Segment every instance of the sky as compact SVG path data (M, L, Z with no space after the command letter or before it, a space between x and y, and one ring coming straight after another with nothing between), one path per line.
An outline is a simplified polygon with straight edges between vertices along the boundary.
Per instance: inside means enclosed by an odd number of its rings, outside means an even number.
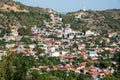
M14 1L20 2L27 5L32 6L46 8L50 8L58 12L68 12L77 11L84 8L84 9L89 10L98 10L113 9L120 9L120 0L16 0Z

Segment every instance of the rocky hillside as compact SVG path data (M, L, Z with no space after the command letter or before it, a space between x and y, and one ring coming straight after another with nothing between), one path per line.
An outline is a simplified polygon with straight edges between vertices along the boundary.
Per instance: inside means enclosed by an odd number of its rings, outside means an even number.
M74 26L71 26L75 29L77 29L77 30L82 28L85 29L101 30L115 30L120 31L120 10L118 9L110 9L112 10L97 11L82 11L82 10L75 12L69 13L66 15L64 21L65 19L65 23L72 23L70 24Z
M63 25L59 27L64 27L65 24L71 24L71 28L77 30L88 30L86 29L98 30L102 31L103 30L108 30L120 31L120 10L114 10L96 11L80 11L69 13L65 15L60 14L56 12L51 9L46 8L42 8L27 6L18 2L14 2L13 0L0 0L0 26L1 36L2 36L6 33L8 33L9 36L10 29L14 26L20 28L24 28L28 35L30 34L30 28L36 25L39 27L43 27L47 26L43 23L46 22L50 22L52 21L51 16L51 14L57 17L62 17L62 22L58 22L60 23L64 24ZM58 26L57 24L56 26Z
M26 32L30 33L28 32L30 32L30 28L36 25L39 27L43 27L44 25L44 21L48 21L52 20L50 18L50 14L58 15L59 14L51 9L45 8L46 9L36 7L32 7L24 5L18 2L15 2L11 0L0 0L0 31L2 31L1 34L2 37L5 33L8 33L9 36L10 29L14 26L15 27L21 28L25 28Z

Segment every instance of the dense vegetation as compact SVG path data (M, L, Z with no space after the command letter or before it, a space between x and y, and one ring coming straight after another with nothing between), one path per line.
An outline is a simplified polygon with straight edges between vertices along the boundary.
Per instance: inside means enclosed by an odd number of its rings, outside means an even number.
M87 80L85 79L90 78L92 77L88 74L87 75L83 74L80 74L76 73L76 74L68 70L61 70L57 69L59 70L48 71L45 69L41 69L37 70L32 67L38 67L40 65L50 65L52 69L53 64L54 65L60 64L59 63L59 59L55 57L54 58L52 57L45 58L43 57L39 57L39 59L35 59L35 57L31 56L26 56L22 54L16 54L18 53L8 51L7 54L7 56L3 56L2 59L1 61L0 59L0 80L74 80L72 79L77 80Z
M27 13L23 12L16 12L12 11L10 12L6 12L0 11L0 15L1 13L0 18L0 28L2 31L1 35L2 37L5 33L5 30L9 35L10 26L14 26L15 24L15 26L20 27L21 27L21 28L19 28L19 32L23 35L27 35L26 34L30 35L30 28L34 26L35 25L39 26L37 27L45 26L43 24L43 20L48 20L51 18L48 18L48 14L41 14L37 12L32 13L34 12ZM27 26L24 28L22 28L22 25L23 26Z
M120 10L118 9L110 9L112 10L98 11L90 11L92 10L85 11L79 10L81 11L73 12L69 13L63 17L63 22L65 23L69 23L71 24L73 29L78 30L83 30L81 29L85 30L89 29L98 30L103 30L101 31L105 30L109 30L107 29L115 31L119 31L120 29L119 24L120 26ZM74 18L79 15L80 15L82 16L78 18Z
M75 73L69 70L70 69L66 69L60 70L61 69L53 70L52 69L54 68L54 65L62 64L59 59L60 58L54 57L45 57L47 58L42 57L37 54L35 55L39 58L37 58L34 56L26 56L25 54L12 52L8 50L7 52L7 56L3 56L2 59L1 61L0 59L0 80L17 80L15 79L20 80L87 80L92 79L92 77L89 73L85 74L80 73L79 75L79 73ZM119 66L117 68L116 66L117 72L114 72L113 76L112 74L108 75L104 78L101 80L119 80L120 78L120 71ZM119 52L117 52L116 54L115 52L115 56L114 54L113 60L117 61L119 65L120 56ZM103 67L104 67L108 65L109 64L101 59L100 65L98 66ZM39 68L40 65L45 65L43 66L49 65L49 67L48 69L45 68ZM78 60L76 60L74 61L78 61ZM82 60L79 60L79 62L80 61ZM50 69L52 70L48 70L49 69ZM113 66L115 66L114 64ZM38 69L35 69L36 68Z

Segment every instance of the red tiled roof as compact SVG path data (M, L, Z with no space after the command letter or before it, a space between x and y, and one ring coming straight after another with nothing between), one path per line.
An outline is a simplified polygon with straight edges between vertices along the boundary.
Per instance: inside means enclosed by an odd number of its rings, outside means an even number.
M95 71L91 72L90 73L90 74L95 75L99 75L99 72Z
M67 65L63 67L67 69L71 68L71 66Z

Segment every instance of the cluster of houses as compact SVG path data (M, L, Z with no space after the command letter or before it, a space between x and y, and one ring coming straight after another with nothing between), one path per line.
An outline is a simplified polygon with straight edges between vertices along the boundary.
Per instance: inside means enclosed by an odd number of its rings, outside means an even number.
M18 34L18 28L14 26L11 30L11 34L8 36L4 35L4 37L1 37L0 40L4 40L6 43L6 45L4 45L4 50L0 50L0 58L1 60L1 56L6 55L6 50L14 51L18 53L22 53L28 56L31 55L36 56L34 55L38 52L34 51L34 50L36 46L40 46L38 47L44 50L44 52L40 53L40 56L57 57L61 58L60 59L60 62L68 62L70 63L63 65L61 64L55 65L52 69L48 67L51 65L45 65L47 66L40 65L39 69L43 68L47 68L45 69L49 71L52 70L61 69L61 70L65 69L70 70L76 73L82 73L84 74L89 73L94 77L92 78L97 78L99 75L101 79L102 78L105 77L106 74L111 74L115 71L113 67L109 66L108 67L103 69L96 67L93 65L92 65L88 67L87 66L89 58L90 58L90 62L94 64L94 62L95 64L101 55L100 53L106 50L109 50L110 52L110 57L112 57L114 55L115 51L120 51L120 47L119 49L120 43L120 34L117 32L109 32L105 34L101 35L102 33L100 32L89 30L84 31L86 32L76 31L72 29L70 24L66 24L65 27L60 28L58 27L62 25L62 18L58 17L55 17L52 13L50 16L52 21L50 22L44 21L45 26L46 25L44 28L40 28L36 26L35 26L31 28L32 34L32 36L24 36L24 37ZM75 57L76 58L80 58L78 57L83 57L84 61L85 59L86 61L79 63L78 63L75 65L73 65ZM21 41L22 38L27 38L34 42L30 44L27 44ZM116 41L111 40L115 37ZM109 36L105 37L107 36L103 36L107 34ZM102 43L104 46L101 47ZM114 63L115 65L115 62Z
M60 64L58 65L54 65L54 67L52 68L49 67L49 65L45 67L46 66L40 66L40 70L42 68L46 68L46 70L55 70L59 69L63 70L65 69L70 70L76 73L84 73L84 74L89 73L94 77L92 78L97 79L99 75L99 78L103 78L108 74L113 74L115 70L114 71L114 67L110 66L107 66L109 67L103 69L96 67L93 65L92 65L88 67L87 68L87 64L89 64L89 61L82 62L75 65L71 64L74 63L75 59L74 61L75 58L83 57L84 60L89 60L89 58L91 58L90 62L94 64L94 62L95 64L101 55L102 54L97 54L102 52L109 49L110 53L110 58L112 58L115 52L116 51L120 51L119 45L120 39L118 38L119 36L120 35L116 32L111 32L107 33L108 35L108 37L102 36L100 40L96 38L101 35L101 33L89 30L88 29L85 33L78 31L73 30L69 27L72 25L66 23L65 28L58 29L60 28L53 29L55 28L53 27L52 29L51 27L48 33L44 28L44 35L42 35L43 33L42 31L38 29L40 32L36 35L41 35L42 39L40 43L40 45L44 45L41 48L45 50L44 55L42 55L42 56L46 55L52 57L58 57L60 58L60 62L65 62L63 63L69 62L68 64L64 65ZM113 38L116 38L117 41L115 41L111 42L112 37ZM106 45L103 47L99 47L101 46L104 41ZM33 33L36 33L37 30L33 30ZM116 62L112 62L112 64L116 65ZM34 29L37 29L35 26ZM89 44L88 48L87 45L87 44ZM99 44L97 44L98 42Z

